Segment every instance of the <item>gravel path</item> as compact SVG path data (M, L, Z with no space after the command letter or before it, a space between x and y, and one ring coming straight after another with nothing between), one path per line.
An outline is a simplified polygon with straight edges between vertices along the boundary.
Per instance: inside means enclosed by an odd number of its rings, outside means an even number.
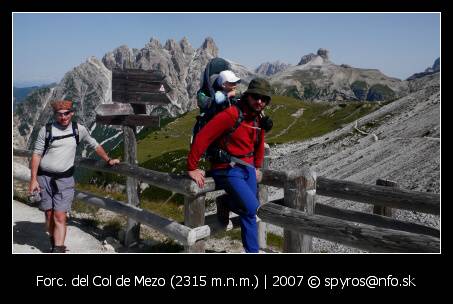
M43 212L34 207L31 207L23 203L17 201L13 201L13 253L48 253L50 248L48 237L45 231ZM83 230L84 228L69 220L65 246L66 244L69 253L100 253L103 249L102 243L92 235Z

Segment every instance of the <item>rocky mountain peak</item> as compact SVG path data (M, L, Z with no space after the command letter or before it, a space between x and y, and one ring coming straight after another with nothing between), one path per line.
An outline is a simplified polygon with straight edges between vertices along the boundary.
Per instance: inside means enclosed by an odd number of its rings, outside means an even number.
M161 49L162 47L161 43L160 42L157 38L153 37L152 36L149 42L146 46L146 47L150 48Z
M318 49L317 54L311 53L308 54L303 56L298 64L299 65L304 65L310 63L314 65L322 65L322 64L330 62L329 56L329 52L327 49L322 48Z
M432 67L427 68L425 71L425 73L430 73L440 71L440 58L437 58L434 62L432 66Z
M420 78L425 76L428 75L439 72L440 70L440 57L436 59L431 67L426 68L424 72L416 73L406 79L408 80L412 80Z
M317 55L319 56L325 60L329 60L329 51L327 49L321 48L319 50L318 48Z
M168 50L169 51L181 51L180 45L173 39L168 39L165 44L164 48Z
M135 56L133 51L126 45L122 45L111 52L106 53L102 59L102 63L109 69L118 68L129 68L133 67L133 63L135 60Z
M255 73L267 76L269 76L285 70L292 65L284 63L278 60L274 62L267 62L263 63L255 69Z
M313 60L313 59L317 57L317 55L313 53L309 53L309 54L302 56L302 57L299 63L297 64L299 65L303 65Z
M207 54L212 56L213 57L217 57L218 55L218 48L215 43L212 37L207 37L204 41L201 47Z
M179 43L180 46L182 50L185 54L192 53L194 52L194 50L193 48L186 37L183 37Z

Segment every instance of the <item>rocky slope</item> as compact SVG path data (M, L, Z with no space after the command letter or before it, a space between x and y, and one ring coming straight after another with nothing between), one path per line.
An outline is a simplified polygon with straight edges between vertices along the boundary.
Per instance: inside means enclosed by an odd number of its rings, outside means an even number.
M270 76L285 70L292 65L288 64L278 61L274 61L276 62L269 62L263 63L256 68L254 72L260 75L266 76Z
M358 129L370 134L364 135L354 130L354 123L323 136L299 143L287 144L276 147L271 150L272 159L271 168L280 169L291 169L307 165L312 167L318 175L336 179L343 179L373 185L378 178L393 180L403 189L440 193L440 85L439 72L419 79L417 84L409 83L413 91L406 96L384 106L380 109L360 119L357 123ZM397 210L394 215L398 219L411 221L439 228L439 217L416 212ZM364 204L318 196L318 202L338 207L369 212L373 206ZM314 238L314 251L343 252L355 252L360 250ZM272 199L283 197L282 191L274 189L271 195Z
M408 92L407 83L395 78L388 77L376 69L364 69L354 68L345 64L337 65L332 62L329 57L329 51L325 49L319 49L316 55L311 53L302 57L298 65L290 67L270 77L271 83L275 86L276 94L283 95L287 95L307 100L323 100L327 101L344 100L366 100L370 101L391 100L406 95Z

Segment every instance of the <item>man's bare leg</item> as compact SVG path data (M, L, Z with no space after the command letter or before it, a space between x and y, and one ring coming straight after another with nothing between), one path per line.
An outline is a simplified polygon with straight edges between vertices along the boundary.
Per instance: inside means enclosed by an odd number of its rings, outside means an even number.
M66 212L62 211L54 211L53 220L54 218L54 231L53 235L55 240L55 246L64 246L64 244L66 233L66 228L67 230L66 223Z

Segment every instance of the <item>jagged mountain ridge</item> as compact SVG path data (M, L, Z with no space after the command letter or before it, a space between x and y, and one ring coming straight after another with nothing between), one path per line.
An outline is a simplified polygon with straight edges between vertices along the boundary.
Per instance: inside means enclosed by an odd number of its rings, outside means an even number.
M209 60L218 56L218 49L213 39L208 37L199 49L194 49L184 37L178 44L175 40L169 39L163 47L159 41L153 38L141 49L131 49L124 45L106 54L101 61L93 57L65 74L61 82L52 89L39 89L35 91L18 108L15 114L14 125L17 132L15 132L14 147L30 148L39 130L51 117L50 100L66 98L74 101L76 110L76 119L86 126L96 134L102 134L98 141L104 141L109 138L114 138L115 142L112 147L117 145L120 139L118 135L118 128L95 124L95 114L94 110L99 104L112 102L111 85L111 69L116 68L127 68L156 69L161 71L167 76L166 80L172 89L168 94L171 100L171 104L157 107L148 106L148 110L160 113L165 116L173 116L182 114L196 107L195 95L200 85L201 75ZM240 90L244 90L247 84L256 75L239 64L231 62L232 68L243 80Z

